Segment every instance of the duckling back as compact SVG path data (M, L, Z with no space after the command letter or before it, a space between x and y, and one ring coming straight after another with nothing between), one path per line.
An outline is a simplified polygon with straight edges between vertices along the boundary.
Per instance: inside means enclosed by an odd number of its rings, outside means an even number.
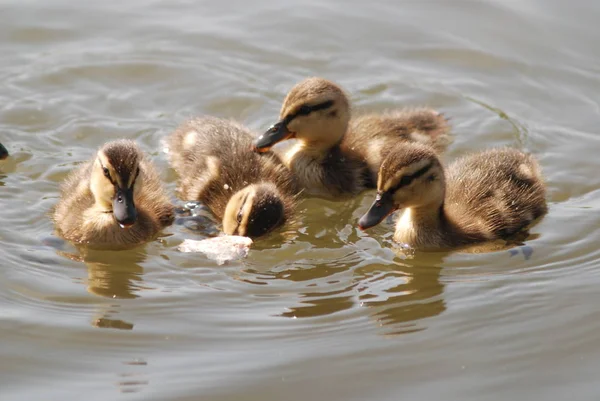
M429 145L438 153L444 152L450 142L449 132L450 127L446 118L440 112L427 108L417 108L411 109L405 109L393 110L382 113L373 113L357 116L351 119L348 132L342 143L343 148L356 154L366 163L369 187L376 187L377 175L382 162L390 151L400 142L414 142Z
M446 173L447 186L445 202L446 214L451 220L451 224L460 228L466 238L488 240L510 236L527 226L547 212L545 184L537 161L530 155L515 149L506 148L502 149L493 149L463 157L449 166Z
M169 155L172 166L179 176L179 194L183 199L203 201L218 218L222 219L229 200L238 191L252 184L264 182L273 183L289 201L298 194L298 186L294 177L273 152L258 154L253 151L254 136L246 127L234 121L211 117L203 117L190 120L181 125L168 139Z

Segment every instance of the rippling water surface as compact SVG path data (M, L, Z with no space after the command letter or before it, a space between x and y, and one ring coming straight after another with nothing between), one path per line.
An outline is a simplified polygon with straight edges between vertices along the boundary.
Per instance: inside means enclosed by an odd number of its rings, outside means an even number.
M592 0L452 1L238 1L141 0L93 2L57 0L4 0L0 2L0 137L13 156L0 164L0 398L4 400L123 399L156 400L504 400L508 399L597 400L600 363L600 250L600 177L598 170L600 100L600 4ZM405 258L392 246L389 223L363 234L356 229L356 219L367 209L373 193L345 203L311 199L301 202L300 228L258 242L245 260L220 266L201 255L180 254L175 247L185 238L202 238L181 226L170 227L163 238L131 252L93 252L83 262L72 248L57 241L47 214L57 200L59 183L78 162L89 159L103 142L120 137L135 138L158 165L172 194L176 182L161 150L160 140L188 117L202 113L237 118L259 132L274 121L286 91L298 80L315 74L341 83L351 94L356 110L379 110L404 105L431 105L451 116L456 137L445 158L451 160L469 150L508 144L533 152L540 160L548 181L550 212L531 232L524 248L476 254L417 253Z

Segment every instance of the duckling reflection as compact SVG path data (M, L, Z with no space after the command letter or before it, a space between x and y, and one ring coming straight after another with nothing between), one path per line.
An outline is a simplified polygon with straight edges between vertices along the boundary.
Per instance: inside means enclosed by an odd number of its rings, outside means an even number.
M421 320L439 315L447 309L443 298L444 286L440 280L441 265L443 261L443 254L439 253L419 254L416 259L407 259L396 265L371 264L355 270L355 277L361 281L357 289L361 306L371 309L371 315L378 325L391 329L385 334L390 335L403 334L423 330L427 327Z
M57 253L62 256L85 264L87 268L87 291L91 294L110 299L131 299L139 297L138 293L144 289L143 282L143 268L141 264L146 258L146 254L139 251L98 251L87 248L80 248L80 253L58 250ZM91 324L95 327L131 330L135 324L119 319L115 319L111 316L119 313L119 303L108 305L100 303Z
M274 278L292 281L306 284L308 291L299 293L301 300L299 306L288 307L286 312L280 313L281 317L300 318L324 316L351 309L356 304L355 297L355 289L358 284L352 280L348 281L342 279L350 274L352 267L361 262L359 256L353 252L343 257L331 262L312 264L306 262L304 266L297 264L290 269L274 273Z
M269 284L280 287L287 281L294 282L294 287L302 287L295 297L298 301L277 316L292 318L312 318L330 315L360 307L367 308L377 325L392 329L387 334L397 334L425 329L421 320L439 315L447 309L443 298L444 286L440 280L440 273L444 253L419 254L413 259L400 260L397 253L386 245L373 250L373 245L369 243L365 250L359 250L353 245L336 248L325 248L295 244L278 251L277 260L291 260L285 266L272 268L266 271L260 267L271 264L267 257L261 260L258 254L252 262L254 268L247 269L242 276L242 280L250 284ZM349 238L354 244L360 240ZM298 259L298 254L302 254L302 259Z
M442 295L445 286L440 282L441 260L438 255L439 260L426 259L416 262L412 261L395 264L370 264L355 270L353 280L344 286L342 280L331 277L345 270L349 271L358 262L349 260L343 263L337 262L332 270L332 264L319 264L310 269L293 271L288 270L277 275L281 279L297 281L307 280L312 281L324 271L328 272L329 279L324 290L319 291L319 286L311 287L311 291L302 292L300 305L287 308L280 316L285 317L300 318L324 316L350 309L358 305L371 309L371 315L378 325L392 328L387 334L400 334L422 330L426 327L419 322L424 319L439 315L447 309Z
M143 274L143 268L140 264L146 259L146 254L138 251L125 252L109 251L100 252L98 251L88 251L84 261L88 271L87 290L91 294L113 299L130 299L139 297L138 293L144 289L142 276Z

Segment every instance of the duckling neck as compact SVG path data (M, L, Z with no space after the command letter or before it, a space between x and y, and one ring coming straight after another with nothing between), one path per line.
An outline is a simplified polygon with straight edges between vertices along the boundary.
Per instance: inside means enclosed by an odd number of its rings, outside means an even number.
M310 142L306 141L299 141L297 145L289 152L292 154L301 154L305 157L312 159L316 161L322 161L333 151L336 146L339 146L339 143Z
M442 203L431 205L407 208L403 211L397 223L394 238L397 242L407 244L414 247L418 247L439 246L443 239L444 204Z
M299 180L304 186L311 187L315 186L315 182L320 182L323 178L324 174L323 167L323 163L334 151L336 145L330 147L324 146L316 146L312 143L303 142L299 142L285 154L284 160L286 165L297 175Z

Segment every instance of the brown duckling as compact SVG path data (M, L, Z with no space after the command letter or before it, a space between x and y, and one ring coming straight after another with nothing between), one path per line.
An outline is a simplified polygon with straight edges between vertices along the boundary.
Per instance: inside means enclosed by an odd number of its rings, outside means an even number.
M259 152L266 151L279 142L295 137L299 142L283 155L284 162L297 177L301 185L311 194L332 198L357 194L366 188L375 187L377 172L387 150L399 141L404 142L417 141L431 144L442 150L448 142L449 127L445 118L434 110L424 108L399 110L380 114L367 114L351 121L350 101L344 91L336 84L322 78L313 77L296 84L286 96L281 109L279 121L255 141L255 150Z
M403 210L396 224L394 240L418 248L430 249L439 248L453 248L480 242L507 238L521 230L546 213L547 207L545 198L546 190L539 165L532 156L515 149L505 148L492 149L462 157L450 165L445 172L435 151L429 146L414 143L395 147L386 157L381 166L378 176L376 199L369 210L359 221L359 228L366 229L380 223L384 218L397 209Z
M246 127L234 121L211 117L194 118L184 123L173 132L167 140L171 165L179 176L179 196L186 200L202 201L223 224L223 230L226 234L256 237L264 235L279 227L289 220L293 213L299 188L295 179L291 173L274 153L270 152L260 155L252 151L252 143L254 136Z
M6 159L9 155L9 154L6 148L0 143L0 160L2 160Z
M72 172L65 180L61 189L61 197L54 211L53 219L59 233L67 240L93 248L114 250L131 248L144 243L156 237L161 230L172 223L174 218L173 207L165 193L158 174L152 164L132 140L117 140L109 142L102 146L95 157Z

